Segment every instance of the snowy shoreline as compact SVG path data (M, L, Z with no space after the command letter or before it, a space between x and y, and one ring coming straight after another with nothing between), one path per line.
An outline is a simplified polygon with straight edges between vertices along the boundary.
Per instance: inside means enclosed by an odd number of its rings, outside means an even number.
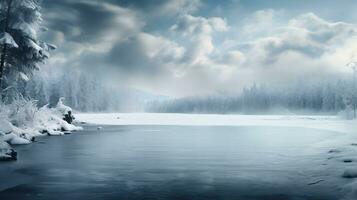
M61 97L56 107L50 108L46 105L40 108L37 107L34 101L29 100L22 98L18 98L13 101L12 104L6 105L1 105L0 120L0 160L4 161L17 159L17 152L9 145L19 145L28 144L34 142L36 137L41 137L46 135L55 136L63 135L67 132L82 130L82 127L76 126L67 122L63 117L72 112L71 108L63 104Z
M348 163L354 163L357 159L357 135L353 134L357 131L357 120L346 120L342 119L337 116L322 116L300 115L230 115L208 114L190 114L144 113L75 113L77 121L99 126L112 125L124 126L129 125L137 126L136 125L171 126L257 126L266 127L270 126L275 127L295 127L316 129L336 132L341 133L338 137L331 138L331 140L324 141L320 143L315 147L326 150L325 158L323 158L333 171L334 175L349 180L344 182L341 186L346 193L345 199L355 199L355 193L357 186L355 179L357 175L357 169Z

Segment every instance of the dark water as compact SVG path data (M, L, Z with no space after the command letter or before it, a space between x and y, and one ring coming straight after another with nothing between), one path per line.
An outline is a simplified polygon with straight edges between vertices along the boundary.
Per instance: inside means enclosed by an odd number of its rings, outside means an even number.
M329 149L320 143L338 137L338 133L299 128L245 127L190 127L168 126L108 126L99 131L94 127L88 127L83 131L61 137L43 137L39 142L29 145L16 147L19 153L19 160L11 163L0 163L0 200L35 199L87 200L96 199L197 199L202 200L215 199L229 199L300 200L304 199L319 200L338 199L342 194L338 186L341 181L333 168L327 164L326 153Z

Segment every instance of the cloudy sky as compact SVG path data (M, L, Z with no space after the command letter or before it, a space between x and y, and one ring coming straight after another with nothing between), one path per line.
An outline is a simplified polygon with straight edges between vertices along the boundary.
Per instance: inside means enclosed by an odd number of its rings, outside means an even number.
M233 93L238 92L245 86L255 83L267 84L272 86L285 85L298 80L319 80L335 78L351 74L351 70L345 65L352 61L357 61L357 6L355 0L229 0L222 1L208 0L43 0L43 17L49 30L42 37L58 46L48 65L57 68L77 68L95 74L108 84L139 89L152 93L177 97L210 94L221 92Z

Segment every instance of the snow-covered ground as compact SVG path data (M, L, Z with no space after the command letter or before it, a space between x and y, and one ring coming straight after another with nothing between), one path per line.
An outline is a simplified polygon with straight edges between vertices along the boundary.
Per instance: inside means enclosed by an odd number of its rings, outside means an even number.
M61 97L56 107L50 109L47 105L41 108L37 108L36 104L32 101L23 98L19 98L14 100L11 104L0 104L0 160L5 160L12 159L10 153L14 151L9 144L13 145L28 144L35 141L35 137L46 135L64 135L64 132L68 132L72 131L81 130L82 128L66 122L63 118L68 112L72 112L71 108L63 104Z
M354 132L357 128L357 121L351 120L344 120L337 116L318 116L286 115L230 115L208 114L183 114L161 113L100 113L102 114L94 113L76 114L77 120L92 124L107 125L171 125L194 126L272 126L295 127L311 128L348 133Z

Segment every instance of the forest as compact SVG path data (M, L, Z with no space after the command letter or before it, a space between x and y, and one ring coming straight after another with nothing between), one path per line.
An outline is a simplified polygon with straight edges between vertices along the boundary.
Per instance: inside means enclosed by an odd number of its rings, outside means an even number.
M297 81L288 85L277 87L271 87L267 84L255 84L245 87L241 92L231 93L224 93L178 98L150 95L144 95L145 93L141 91L127 88L120 89L109 85L95 78L95 76L78 70L62 71L54 72L44 70L37 73L32 79L18 86L16 90L20 91L22 96L32 99L36 99L39 106L47 105L54 106L60 97L64 97L66 103L75 110L83 112L146 112L169 113L211 113L230 114L234 113L245 114L339 114L349 118L355 118L355 111L357 103L357 78L355 74L343 79L320 81Z
M217 95L181 98L158 101L152 101L147 104L147 111L152 112L185 113L213 113L230 114L234 113L245 114L340 114L348 118L356 118L357 92L357 78L354 76L344 80L319 82L307 81L297 81L289 86L283 86L276 88L269 87L263 84L254 84L250 87L246 87L240 94L234 95Z

